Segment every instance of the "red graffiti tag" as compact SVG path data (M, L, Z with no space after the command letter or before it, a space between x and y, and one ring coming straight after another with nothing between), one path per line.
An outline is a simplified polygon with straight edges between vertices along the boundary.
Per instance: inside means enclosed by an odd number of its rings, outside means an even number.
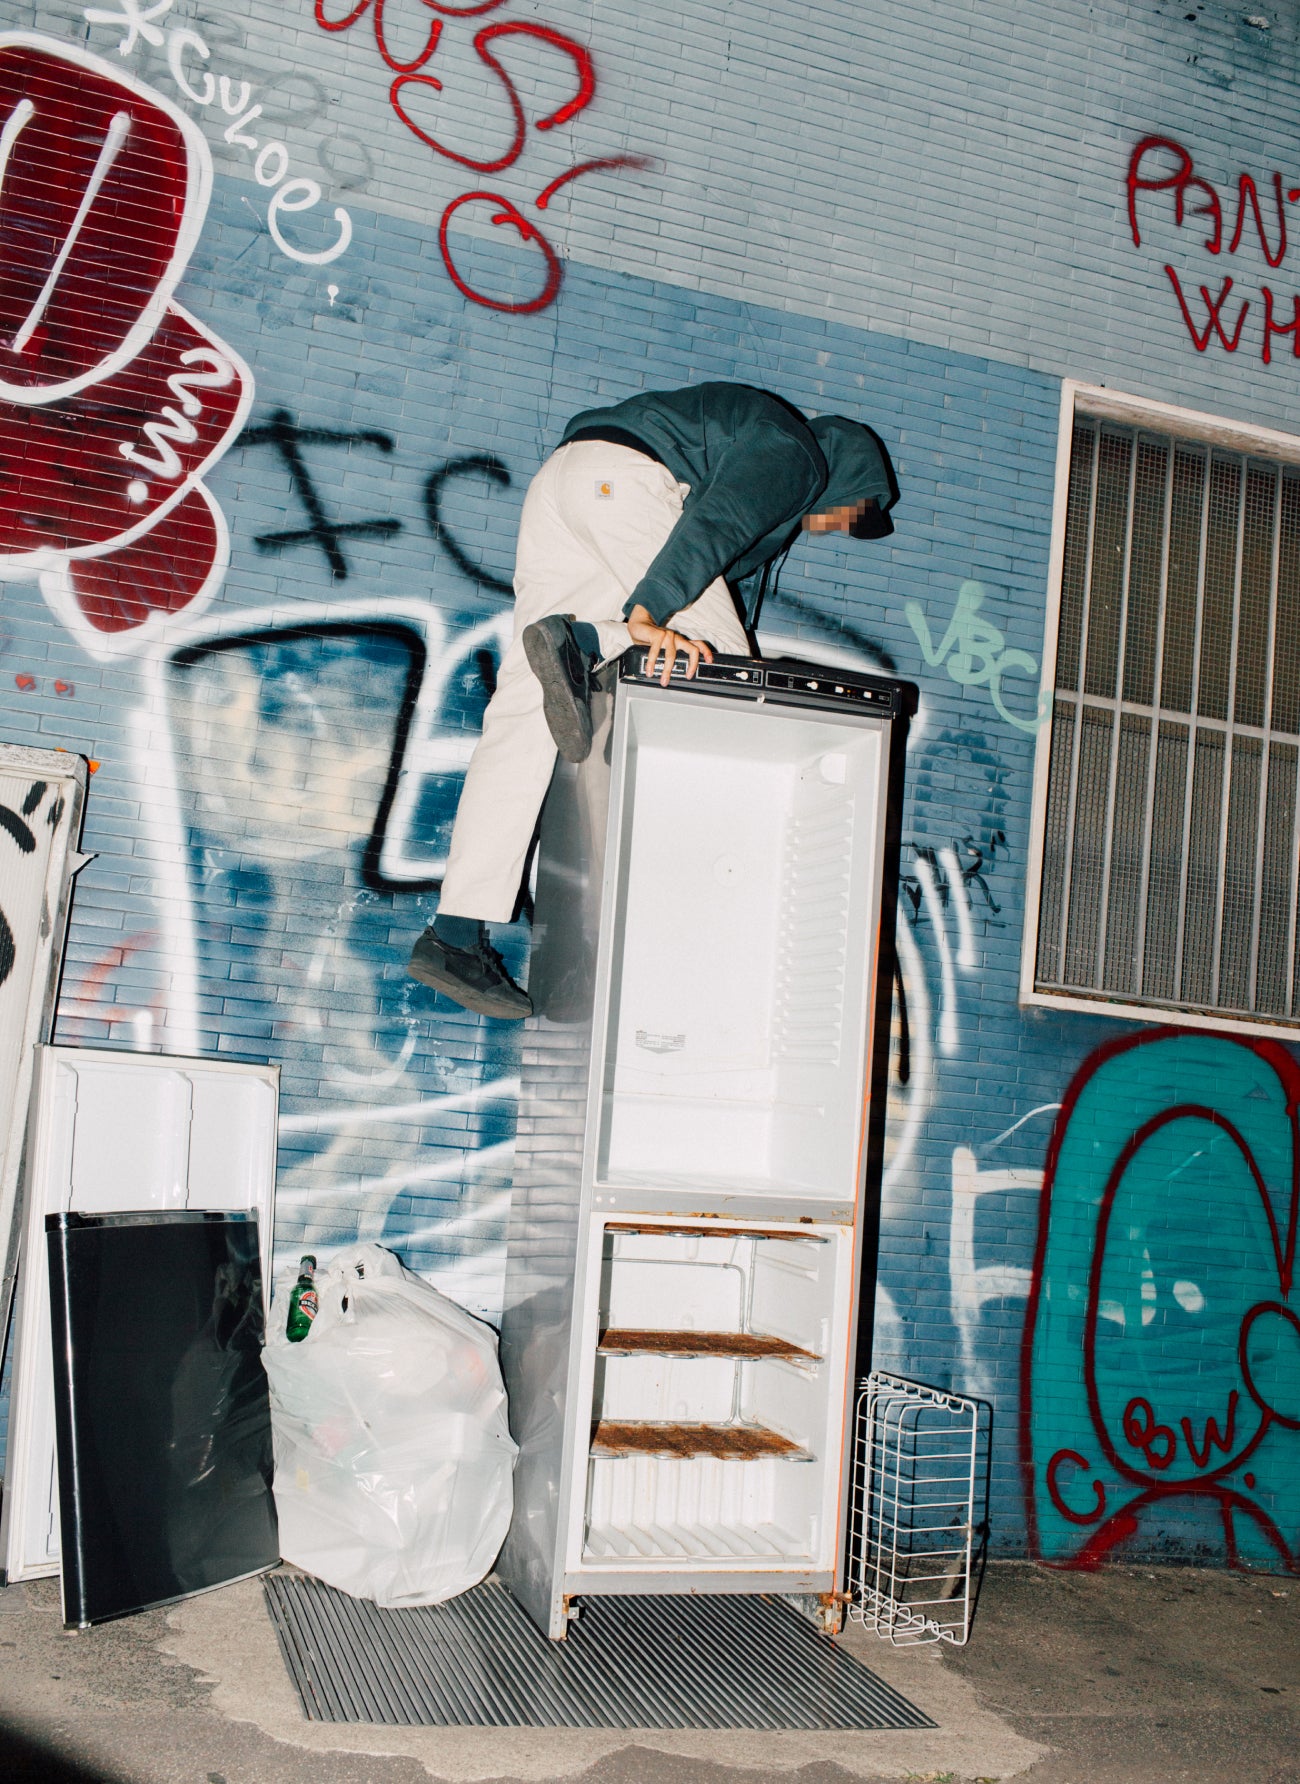
M562 50L574 58L578 73L578 88L573 98L555 112L537 121L534 128L545 131L570 120L589 104L595 90L594 70L587 50L547 26L524 23L507 23L484 27L474 38L474 50L504 85L513 116L513 136L505 152L495 159L481 160L456 152L425 131L404 109L400 95L407 86L421 86L441 91L442 83L430 75L403 74L392 83L389 99L396 114L418 138L440 155L478 172L498 172L514 164L523 150L528 126L522 103L510 76L486 46L495 38L510 34L531 36Z
M373 27L377 47L387 66L400 74L409 74L418 69L432 56L438 44L443 28L441 19L432 20L424 49L414 59L404 62L395 59L389 51L384 30L383 19L385 0L374 0ZM363 16L371 4L371 0L359 0L359 4L342 20L331 21L325 16L324 0L316 0L315 17L317 24L326 31L335 32L347 30Z
M1176 272L1172 265L1166 265L1164 269L1171 282L1185 322L1198 351L1203 353L1208 349L1212 334L1216 334L1228 352L1236 352L1250 302L1243 302L1231 338L1225 332L1222 320L1223 306L1233 287L1231 276L1224 278L1217 298L1213 298L1205 284L1199 288L1208 313L1208 319L1203 333L1198 333ZM1266 361L1268 356L1266 339L1265 354Z
M1300 295L1293 298L1293 321L1283 324L1274 322L1274 295L1268 286L1262 287L1265 304L1264 340L1262 355L1264 364L1271 363L1271 336L1291 334L1292 338L1292 356L1300 358Z
M486 307L510 313L530 313L544 308L554 300L562 281L562 265L553 248L539 229L508 199L488 191L471 191L452 201L443 214L439 231L439 242L445 266L454 284L466 297ZM523 241L536 243L542 252L546 267L546 278L541 292L534 298L518 302L495 299L477 291L460 275L452 256L448 235L451 218L465 204L483 201L498 207L491 219L492 224L513 227Z
M1268 1500L1290 1476L1274 1441L1279 1431L1300 1431L1300 1315L1291 1304L1300 1226L1300 1069L1280 1045L1220 1035L1190 1039L1175 1030L1158 1028L1108 1043L1092 1056L1066 1091L1049 1146L1022 1356L1021 1444L1032 1554L1061 1566L1091 1569L1138 1533L1145 1514L1169 1502L1204 1503L1218 1513L1228 1565L1240 1565L1239 1532L1250 1528L1252 1553L1268 1552L1290 1571L1300 1572L1300 1550ZM1141 1327L1127 1324L1102 1284L1108 1269L1133 1267L1141 1226L1135 1214L1115 1215L1144 1191L1144 1168L1162 1183L1159 1149L1181 1126L1191 1138L1175 1141L1203 1154L1209 1130L1240 1209L1260 1226L1244 1254L1250 1269L1276 1281L1278 1299L1257 1300L1258 1288L1232 1309L1233 1286L1222 1290L1212 1338L1197 1329L1192 1350L1222 1375L1236 1366L1238 1385L1223 1384L1218 1405L1170 1408L1171 1392L1205 1393L1195 1370L1169 1372L1164 1359L1176 1332L1146 1297L1152 1262L1145 1261ZM1213 1090L1213 1078L1200 1051L1211 1045L1258 1060L1259 1110L1248 1102L1230 1117L1208 1100L1162 1101L1174 1084ZM1152 1397L1132 1391L1133 1369L1122 1366L1112 1348L1117 1343L1153 1347ZM1062 1322L1060 1287L1078 1280L1077 1242L1086 1245L1087 1299L1082 1325ZM1111 1140L1096 1139L1097 1109L1122 1110L1129 1095L1145 1113L1126 1134L1120 1117ZM1076 1379L1062 1373L1059 1344L1078 1343ZM1073 1407L1079 1438L1065 1436L1058 1408ZM1066 1526L1088 1530L1079 1547L1066 1538ZM1175 1283L1174 1300L1194 1313L1195 1299L1180 1297ZM1047 1440L1035 1459L1036 1423ZM1070 1134L1077 1116L1087 1140Z
M1167 1469L1175 1457L1177 1446L1176 1434L1168 1427L1157 1423L1150 1403L1145 1398L1135 1397L1125 1407L1122 1423L1125 1439L1134 1448L1140 1451L1148 1467L1160 1471Z
M1259 182L1247 171L1237 178L1235 225L1224 250L1224 204L1213 184L1196 173L1192 153L1174 138L1151 134L1139 140L1129 156L1126 181L1128 223L1135 248L1144 245L1138 203L1140 194L1170 194L1174 227L1181 230L1190 217L1208 218L1211 230L1199 244L1210 256L1237 255L1244 245L1256 243L1268 268L1280 268L1289 250L1287 206L1300 201L1300 186L1288 187L1277 170L1268 179L1272 199L1261 200ZM1272 364L1274 336L1292 334L1294 358L1300 358L1300 295L1293 299L1294 321L1283 323L1274 320L1275 295L1266 284L1261 287L1262 307L1243 298L1230 331L1225 324L1224 307L1235 281L1230 277L1223 278L1216 298L1203 283L1198 288L1207 313L1204 327L1199 329L1186 296L1185 283L1173 265L1164 265L1182 320L1197 352L1205 353L1216 339L1225 352L1237 352L1249 312L1263 310L1263 323L1260 353L1263 364Z
M1058 1482L1059 1469L1066 1464L1085 1471L1089 1466L1087 1459L1073 1449L1064 1449L1055 1453L1049 1460L1046 1471L1046 1482L1050 1499L1057 1510L1068 1522L1085 1526L1094 1523L1105 1514L1106 1496L1102 1481L1095 1479L1091 1482L1094 1492L1094 1503L1091 1509L1085 1512L1074 1511L1064 1500Z
M1235 1439L1236 1411L1240 1396L1237 1390L1233 1389L1229 1393L1226 1423L1221 1433L1214 1416L1207 1417L1201 1445L1197 1445L1191 1420L1185 1416L1179 1422L1188 1451L1196 1467L1203 1469L1209 1464L1212 1448L1216 1448L1226 1455L1231 1454Z
M423 50L405 63L394 58L384 33L384 0L361 0L341 18L328 18L324 0L314 0L314 20L324 31L341 32L353 27L373 6L372 23L379 56L396 75L389 88L390 107L405 126L435 154L478 173L497 173L514 166L525 152L530 126L519 91L492 46L505 38L521 39L558 50L572 61L576 79L572 96L554 111L532 122L531 129L544 133L569 123L590 105L596 93L595 65L589 49L576 39L550 25L529 21L499 22L479 28L472 41L475 54L500 85L509 111L512 132L502 152L484 159L470 155L440 139L411 105L422 94L441 94L444 84L433 72L422 72L439 47L444 19L431 20ZM461 193L446 206L440 220L439 243L444 265L454 285L470 301L503 313L526 314L546 308L559 295L564 266L545 234L510 199L493 192L474 190ZM519 301L483 292L471 284L454 260L449 234L453 219L466 206L476 203L492 204L491 224L513 229L522 242L535 246L542 256L543 280L539 293ZM543 211L556 192L583 174L627 168L644 170L655 164L645 155L622 155L582 161L549 183L534 202ZM471 18L495 10L504 0L483 0L465 7L420 0L425 7L448 18Z

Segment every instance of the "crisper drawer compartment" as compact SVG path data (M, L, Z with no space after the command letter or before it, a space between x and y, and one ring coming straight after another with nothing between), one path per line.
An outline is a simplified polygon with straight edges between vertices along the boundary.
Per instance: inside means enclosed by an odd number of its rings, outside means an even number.
M688 1460L650 1457L591 1460L583 1564L648 1565L706 1563L710 1566L816 1566L821 1545L816 1466L771 1460L721 1461L697 1455Z
M834 1547L848 1320L851 1235L846 1229L607 1222L601 1230L599 1308L582 1565L692 1563L728 1566L834 1565L822 1556L827 1529Z

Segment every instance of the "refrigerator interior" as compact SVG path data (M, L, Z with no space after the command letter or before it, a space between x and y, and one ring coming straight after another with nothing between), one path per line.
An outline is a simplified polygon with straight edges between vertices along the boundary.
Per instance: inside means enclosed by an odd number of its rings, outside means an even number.
M611 991L596 1164L598 1181L611 1186L706 1189L851 1200L856 1195L878 877L875 860L883 732L818 713L650 697L629 701L625 786L609 977Z
M592 1267L599 1270L596 1352L581 1567L673 1567L834 1566L842 1437L851 1233L841 1228L704 1227L629 1221L602 1223Z

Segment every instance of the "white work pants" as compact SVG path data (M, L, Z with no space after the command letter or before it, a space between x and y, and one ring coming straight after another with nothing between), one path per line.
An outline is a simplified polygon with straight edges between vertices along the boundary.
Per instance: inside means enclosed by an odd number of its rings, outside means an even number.
M440 913L504 922L513 915L527 852L557 753L544 717L541 685L527 664L521 641L524 628L547 615L566 614L596 626L604 659L620 656L632 643L621 610L676 524L687 492L659 462L622 445L581 440L561 447L547 459L530 484L522 512L516 553L514 637L499 667L496 690L486 709L482 735L471 760L458 807L439 906ZM669 622L673 630L729 654L750 655L745 631L725 583L720 578Z

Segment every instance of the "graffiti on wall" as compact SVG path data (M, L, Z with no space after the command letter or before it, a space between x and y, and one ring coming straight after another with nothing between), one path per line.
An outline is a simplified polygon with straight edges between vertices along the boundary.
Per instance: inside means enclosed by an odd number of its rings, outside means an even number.
M410 944L432 912L459 788L510 615L443 610L420 598L372 596L222 609L176 620L139 658L140 698L126 705L127 747L115 764L118 779L143 790L152 923L129 928L91 958L68 966L58 1036L69 1043L272 1058L281 1066L281 1144L277 1183L277 1255L380 1239L476 1312L498 1314L517 1082L514 1032L457 1009L405 973ZM513 970L522 972L527 930L522 925L496 936Z
M1300 1318L1293 1300L1300 1184L1300 1067L1280 1045L1219 1034L1153 1029L1112 1042L1090 1057L1067 1091L1049 1149L1023 1347L1022 1457L1033 1553L1059 1565L1093 1568L1121 1544L1143 1545L1176 1530L1184 1547L1248 1566L1300 1568Z
M466 478L508 489L511 478L496 458L464 454L433 465L411 495L443 556L472 587L477 609L449 617L420 597L210 609L230 556L225 519L202 479L234 442L278 457L304 521L254 540L263 554L308 553L343 582L353 541L395 534L406 520L332 513L312 466L333 447L392 455L394 439L382 431L316 429L277 409L246 430L254 380L237 354L175 301L174 292L197 243L211 194L212 156L201 130L169 101L96 56L16 32L0 39L0 458L25 467L0 506L0 575L34 581L78 645L101 660L132 653L145 693L123 704L127 744L116 766L139 787L155 898L150 916L68 971L59 1038L188 1052L231 1049L281 1060L284 1090L278 1238L282 1246L386 1236L418 1267L440 1266L469 1306L493 1311L502 1256L514 1100L513 1049L406 977L405 958L441 876L451 814L507 623L496 609L510 585L476 560L447 520L448 494ZM258 108L248 83L202 67L210 52L196 32L159 25L171 3L90 11L89 23L117 25L126 56L142 42L161 48L184 97L232 115L226 139L256 152L254 175L290 213L320 195L295 189L282 145L252 141ZM518 969L522 934L502 944ZM60 676L54 691L71 699L76 684Z
M279 250L295 262L314 265L330 264L344 254L352 241L352 217L340 206L332 212L338 230L326 246L314 250L290 239L284 221L287 215L314 211L323 196L318 183L295 172L286 143L267 135L261 122L266 104L255 101L253 83L210 66L213 50L199 33L187 27L164 27L156 21L168 14L176 0L159 0L143 10L139 0L121 0L116 11L91 6L83 11L88 24L120 29L118 55L130 56L141 43L164 51L170 77L183 99L215 118L225 143L244 151L258 186L268 193L267 230Z
M0 574L37 577L43 594L88 652L101 657L146 638L158 617L206 604L220 582L228 557L227 523L202 478L240 431L253 395L252 375L234 351L173 300L173 293L198 238L212 187L207 141L178 110L97 58L24 33L0 36L0 464L10 467L0 514Z
M547 24L531 20L500 19L476 29L472 41L474 55L493 80L498 102L508 120L509 137L499 152L480 157L436 135L434 96L442 91L443 83L428 67L437 52L448 22L496 12L506 0L480 0L464 6L424 0L437 17L419 22L426 40L414 55L402 60L393 53L385 20L385 0L360 0L339 17L330 17L325 0L314 0L314 19L323 32L348 32L369 14L376 53L391 77L387 99L397 118L433 153L476 174L494 175L515 167L526 153L531 132L549 132L573 121L592 104L598 86L592 52L576 38ZM562 260L536 220L499 192L471 187L450 200L442 214L437 237L444 266L455 287L474 304L509 313L531 313L548 307L558 295L563 279ZM449 236L454 222L464 223L475 206L493 227L505 227L540 254L541 288L525 299L506 298L476 288L457 265ZM558 52L571 66L573 90L565 102L530 124L521 95L498 53L509 39L526 46L531 56L537 50ZM536 210L545 212L557 193L580 176L622 169L646 170L655 164L646 155L622 154L577 162L547 183L531 202Z
M1258 182L1249 171L1239 174L1235 190L1222 197L1213 183L1196 172L1193 153L1170 136L1148 135L1137 143L1130 154L1126 179L1128 220L1134 248L1143 248L1138 194L1167 194L1172 208L1159 214L1181 231L1185 225L1202 235L1198 246L1216 262L1217 292L1168 262L1162 266L1179 316L1197 352L1205 353L1215 341L1226 353L1235 353L1244 345L1257 346L1264 365L1272 364L1275 350L1285 355L1286 337L1290 337L1290 358L1300 358L1300 295L1278 293L1266 281L1243 297L1233 273L1219 272L1226 256L1235 258L1243 247L1258 250L1271 272L1281 270L1289 249L1288 212L1300 199L1300 188L1277 171ZM1231 217L1234 223L1229 237L1226 226Z
M949 677L959 686L985 687L999 717L1018 729L1035 735L1044 720L1050 696L1038 696L1034 713L1022 717L1007 706L1003 693L1003 677L1012 674L1038 680L1038 660L1023 650L1009 647L1002 631L980 612L987 594L981 583L968 579L962 583L948 623L937 645L920 600L908 599L903 609L920 645L926 663L932 667L944 666Z
M97 654L132 652L128 681L106 684L103 707L116 731L109 774L138 810L138 828L114 833L146 867L103 934L71 960L61 1006L60 1040L275 1058L283 1067L278 1252L380 1238L479 1312L497 1312L517 1079L514 1035L452 1008L405 974L409 944L433 910L460 782L509 626L505 544L525 468L484 451L411 461L387 411L348 407L319 416L268 404L241 428L253 382L234 354L209 333L206 344L237 368L237 386L180 379L220 369L212 360L162 368L157 408L109 441L149 497L199 486L218 449L243 453L243 483L282 490L286 511L244 527L249 554L275 561L276 598L237 586L209 607L225 564L225 539L202 583L155 590L134 570L121 580L136 606L90 611L119 629L96 634L82 602L41 583L77 640ZM1005 773L983 725L936 740L989 794L938 843L916 840L904 886L887 1185L911 1181L945 1066L968 1045L985 970L982 933L1002 924ZM111 65L41 39L34 45L98 97L101 148L130 93L168 122L187 177L154 187L181 214L173 272L180 278L206 208L212 158L197 124L246 153L254 179L293 200L295 172L258 113L264 90L205 19L197 31L168 22L171 0L87 9L101 41L144 64L191 119ZM895 672L880 643L789 592L774 607L764 646ZM965 611L931 651L952 679L984 691L1021 672L985 615ZM87 249L99 310L131 244L100 231L97 149L82 176L85 214L64 271ZM277 214L291 259L333 258L349 226L284 207ZM375 546L393 544L412 578L402 594L374 593ZM996 1287L984 1261L953 1290L975 1323ZM393 53L403 19L374 5L351 22ZM39 209L16 147L4 198ZM75 699L76 680L23 674L20 689ZM517 32L502 54L524 56L556 47ZM498 939L519 971L527 939L523 927ZM166 343L161 324L176 311L169 288L157 328L137 356ZM203 560L170 545L172 576ZM997 1174L977 1168L969 1179L988 1190ZM117 141L108 173L129 167ZM477 525L458 525L466 497ZM60 252L49 244L41 284ZM122 196L102 178L102 202ZM216 409L238 389L239 409Z

